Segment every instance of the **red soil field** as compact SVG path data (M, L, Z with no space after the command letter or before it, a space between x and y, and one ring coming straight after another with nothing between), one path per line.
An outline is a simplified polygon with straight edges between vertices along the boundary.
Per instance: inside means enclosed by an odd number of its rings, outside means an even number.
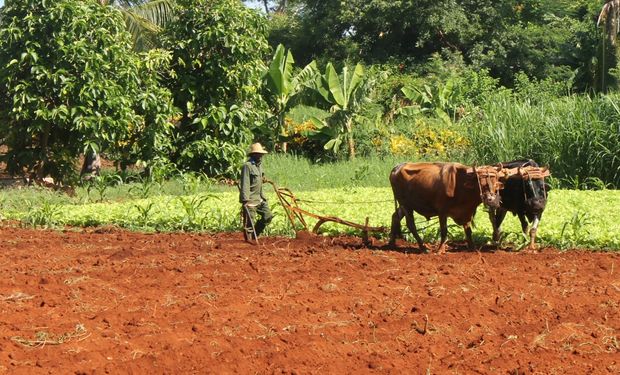
M51 373L98 374L102 373L319 374L334 373L493 374L620 374L620 253L544 250L534 253L450 250L446 255L418 254L412 244L402 244L399 251L382 247L380 242L368 249L355 237L264 238L259 247L243 242L241 234L140 234L111 229L49 231L22 229L6 225L0 228L0 308L0 373L44 374Z

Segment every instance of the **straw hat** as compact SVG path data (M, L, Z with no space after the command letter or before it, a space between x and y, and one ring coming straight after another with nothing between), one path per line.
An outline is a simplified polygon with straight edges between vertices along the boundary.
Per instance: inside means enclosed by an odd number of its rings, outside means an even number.
M247 154L249 155L254 154L266 154L268 153L263 147L260 143L255 143L251 145L249 150Z

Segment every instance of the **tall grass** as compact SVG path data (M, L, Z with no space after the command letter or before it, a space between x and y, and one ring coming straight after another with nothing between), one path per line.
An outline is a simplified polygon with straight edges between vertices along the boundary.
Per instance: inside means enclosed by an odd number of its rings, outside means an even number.
M364 186L369 187L384 187L389 186L388 176L393 166L405 160L395 157L375 158L358 158L354 160L329 163L314 163L305 158L292 155L270 154L264 158L264 167L266 176L280 186L287 187L295 191L303 191L332 188Z
M616 94L592 98L585 96L573 96L561 98L553 98L533 104L529 100L518 99L506 93L494 97L482 105L480 113L469 117L464 121L471 144L471 153L468 157L470 163L492 163L511 160L520 157L528 157L550 167L555 177L582 181L593 177L620 187L620 95Z

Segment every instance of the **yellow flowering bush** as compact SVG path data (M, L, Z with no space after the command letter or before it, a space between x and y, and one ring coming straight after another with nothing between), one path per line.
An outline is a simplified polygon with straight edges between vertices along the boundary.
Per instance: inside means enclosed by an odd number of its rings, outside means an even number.
M429 156L443 158L447 157L451 154L465 150L468 145L467 139L454 128L429 124L418 118L415 123L414 131L412 135L408 136L401 134L390 137L390 150L393 155L402 156Z

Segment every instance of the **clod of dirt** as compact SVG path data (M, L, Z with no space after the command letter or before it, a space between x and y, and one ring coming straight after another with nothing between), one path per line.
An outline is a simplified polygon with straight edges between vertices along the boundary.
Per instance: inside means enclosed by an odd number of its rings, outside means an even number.
M133 255L131 251L126 249L123 249L109 256L108 259L113 260L124 260L132 256Z
M296 234L296 239L304 241L305 240L311 240L316 238L317 236L317 235L308 231L297 231Z
M326 292L332 292L338 289L337 285L336 285L332 283L328 283L322 286L321 285L321 289Z

